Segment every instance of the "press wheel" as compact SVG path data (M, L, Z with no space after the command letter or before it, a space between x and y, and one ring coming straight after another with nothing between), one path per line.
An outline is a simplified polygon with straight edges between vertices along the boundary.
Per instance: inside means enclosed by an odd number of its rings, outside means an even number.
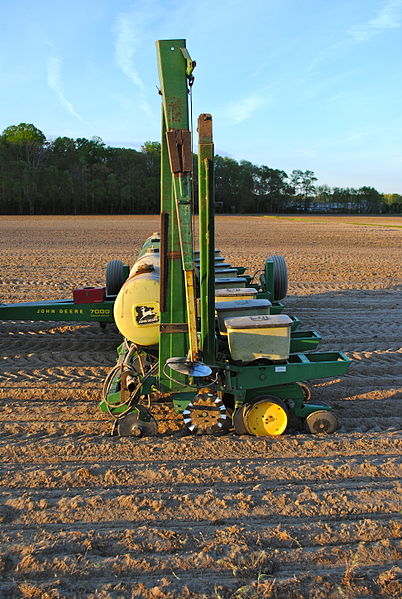
M281 399L274 396L264 396L256 400L246 411L244 417L244 424L248 433L257 436L276 436L282 434L286 429L288 422L288 411L285 404Z
M333 433L337 429L338 423L336 416L331 411L323 410L317 410L308 415L305 421L307 431L313 434L328 434Z

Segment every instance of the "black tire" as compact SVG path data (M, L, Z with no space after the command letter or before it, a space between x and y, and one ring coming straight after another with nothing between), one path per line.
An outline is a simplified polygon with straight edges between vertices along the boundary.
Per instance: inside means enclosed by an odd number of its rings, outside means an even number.
M274 300L279 301L285 298L287 294L288 286L288 275L286 263L285 258L281 255L271 255L268 259L272 261L274 265Z
M233 425L236 433L239 435L243 435L248 434L247 430L244 423L244 415L246 411L251 405L246 403L241 406L241 407L237 408L232 417L233 421Z
M123 283L123 263L119 260L112 260L107 264L106 271L106 294L109 296L113 295L117 295Z

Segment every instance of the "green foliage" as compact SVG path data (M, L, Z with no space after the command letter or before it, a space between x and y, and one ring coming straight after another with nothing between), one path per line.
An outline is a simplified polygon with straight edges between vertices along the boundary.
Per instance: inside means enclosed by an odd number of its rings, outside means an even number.
M21 123L18 125L13 125L8 127L3 131L2 136L4 140L12 144L37 144L41 146L45 144L46 138L42 131L38 129L32 124Z
M161 144L158 142L146 141L141 147L141 151L149 155L153 155L157 157L160 157L161 151Z
M395 193L391 194L384 194L383 199L384 197L385 209L386 211L392 213L402 213L402 195Z
M308 170L304 171L300 170L293 170L290 179L290 185L292 186L295 195L294 200L294 206L302 210L308 211L310 207L311 203L315 196L316 190L314 183L317 179L313 171Z
M21 123L6 128L0 136L0 214L93 214L158 213L160 204L160 164L161 146L159 142L146 141L139 152L133 149L107 147L99 137L73 139L61 136L48 143L44 134L32 124ZM264 165L258 166L244 160L239 162L229 157L215 156L216 201L223 213L278 213L299 211L372 213L377 212L402 213L402 196L398 194L381 194L372 187L364 187L358 189L315 186L317 179L312 171L293 170L289 178L286 172ZM194 182L197 189L197 157L194 155Z

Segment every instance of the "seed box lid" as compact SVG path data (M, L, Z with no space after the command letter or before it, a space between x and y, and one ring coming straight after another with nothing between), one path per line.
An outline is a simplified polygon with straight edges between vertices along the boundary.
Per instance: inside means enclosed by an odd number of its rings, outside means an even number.
M249 296L253 296L257 295L257 290L254 288L248 288L246 287L242 288L231 288L233 289L228 288L216 289L215 292L215 298L232 296L234 297L239 296L243 296L247 295Z
M227 311L242 310L254 308L264 308L269 307L272 305L270 301L266 299L252 299L248 300L238 300L221 302L217 302L215 306L216 311Z
M290 317L286 315L256 315L254 316L244 316L225 319L225 324L228 329L253 329L289 327L292 325L292 321Z

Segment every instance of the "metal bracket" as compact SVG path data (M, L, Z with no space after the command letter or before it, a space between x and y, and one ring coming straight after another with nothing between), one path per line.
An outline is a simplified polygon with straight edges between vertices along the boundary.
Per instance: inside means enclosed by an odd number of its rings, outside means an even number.
M181 260L182 256L180 251L168 251L167 253L167 257L170 259L172 259Z
M190 80L190 84L191 86L194 80L194 76L192 74L192 73L196 65L196 62L192 60L187 48L183 47L180 48L180 49L186 61L187 66L186 69L186 74Z
M161 325L160 323L160 332L163 333L187 333L188 331L188 324L186 323L165 323L167 324L162 323Z
M121 370L120 381L120 389L121 403L125 404L126 403L128 402L130 397L130 393L127 384L127 377L131 374L127 371Z
M166 134L171 172L174 174L183 174L192 172L193 167L193 163L191 147L191 132L187 129L170 129Z

